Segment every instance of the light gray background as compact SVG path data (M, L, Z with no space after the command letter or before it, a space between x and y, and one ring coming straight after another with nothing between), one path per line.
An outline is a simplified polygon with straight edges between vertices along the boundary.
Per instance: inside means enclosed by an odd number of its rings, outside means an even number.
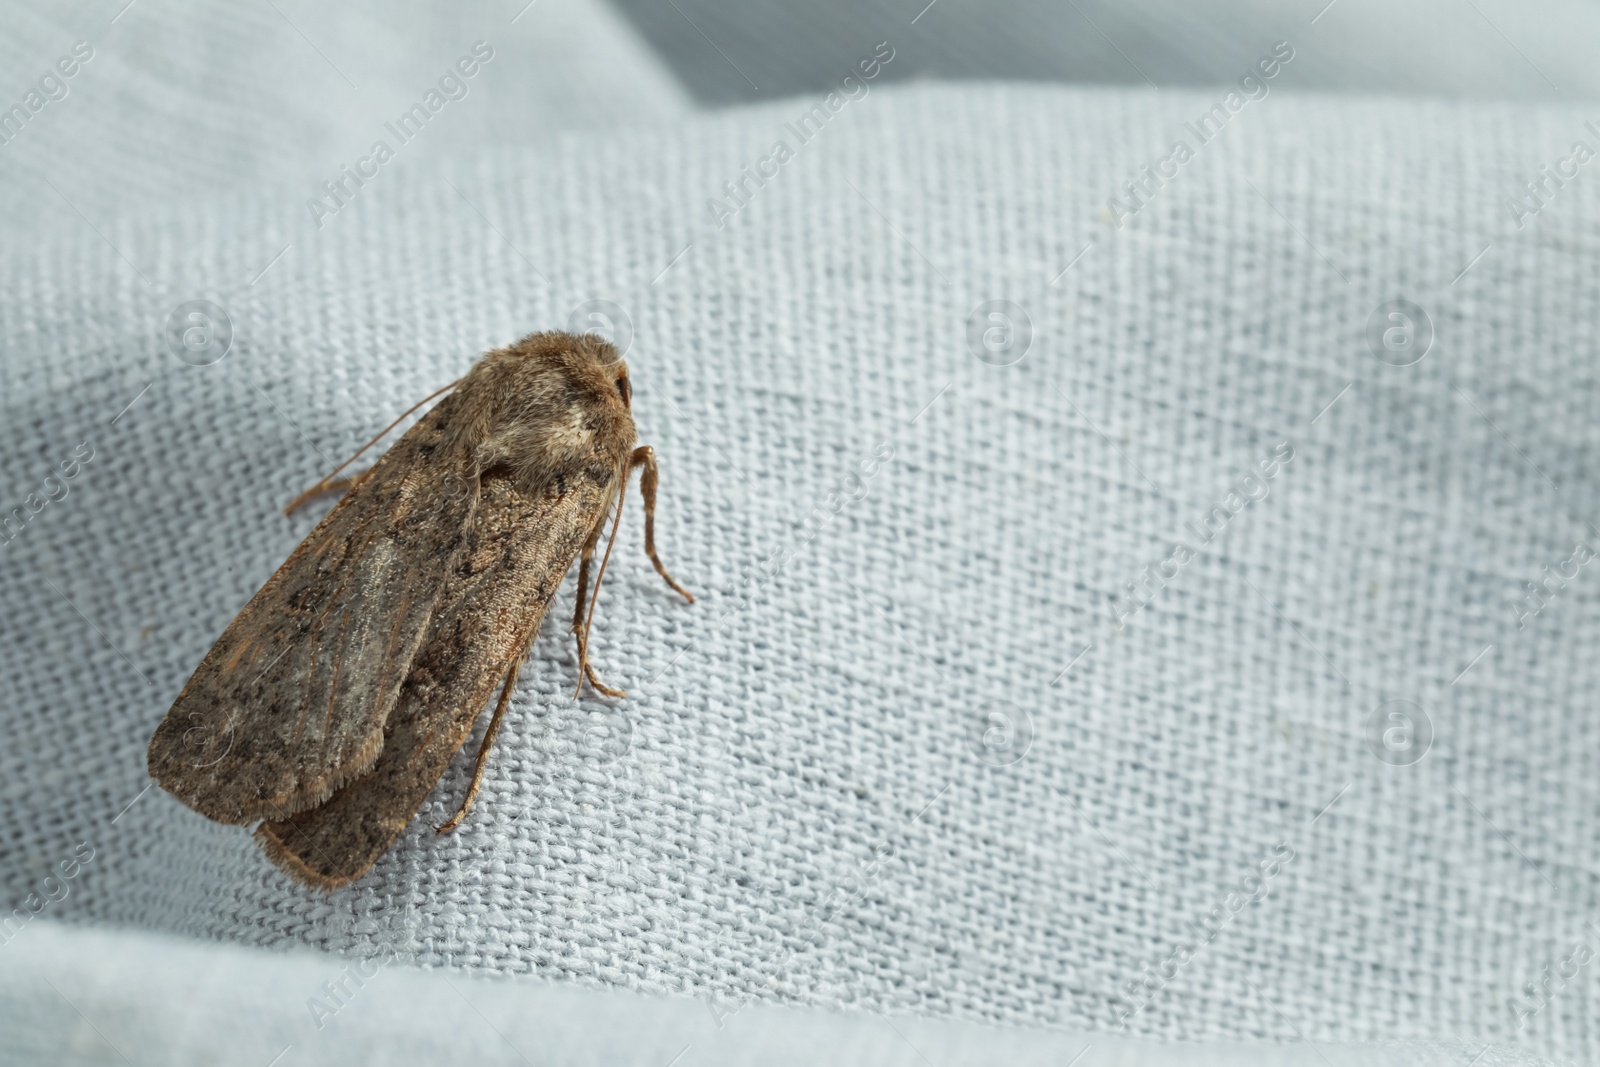
M98 56L0 157L7 234L0 256L8 510L84 440L96 454L71 488L2 549L5 834L0 839L0 891L18 907L79 841L96 852L69 895L2 949L39 1048L103 1058L160 986L108 979L85 1000L67 986L86 960L178 957L158 933L255 946L302 946L577 987L1103 1035L1116 1027L1124 984L1161 960L1281 842L1296 857L1127 1024L1139 1036L1328 1048L1402 1041L1467 1062L1486 1045L1573 1063L1594 1057L1592 968L1519 1029L1507 1000L1595 934L1593 645L1600 609L1587 569L1523 630L1513 610L1525 584L1595 535L1594 186L1586 170L1522 229L1505 202L1598 114L1564 99L1448 99L1456 90L1524 77L1522 52L1548 72L1584 31L1555 8L1502 53L1459 51L1446 23L1418 66L1477 55L1474 79L1337 87L1433 90L1412 96L1314 92L1371 11L1341 2L1312 25L1219 14L1232 78L1286 36L1296 60L1123 229L1109 225L1105 202L1225 91L984 81L875 82L722 228L706 204L821 97L825 81L793 82L801 96L720 109L611 8L559 0L438 17L283 4L208 13L142 0L130 9L7 10L6 71L40 71L81 36ZM628 700L569 702L574 657L553 620L537 646L470 824L442 839L419 823L354 891L327 898L288 885L238 829L210 825L145 783L147 736L221 627L311 526L276 509L408 405L523 331L560 325L593 298L627 310L641 434L663 457L662 551L702 603L677 605L640 557L634 511L597 620L596 660ZM498 56L348 208L315 230L304 202L479 37ZM1118 628L1126 587L1282 440L1296 457L1153 602ZM227 308L234 345L214 367L185 367L162 341L168 313L196 296ZM1400 296L1428 310L1436 340L1413 367L1379 363L1365 341L1373 310ZM966 340L973 309L1000 298L1027 310L1032 346L1010 367L980 361ZM1414 765L1381 763L1366 741L1377 708L1413 700L1434 738ZM810 538L803 520L879 442L895 450L857 501ZM270 1030L229 1032L207 1000L193 1003L194 1061L229 1039L265 1062L282 1047ZM841 54L862 58L883 38L915 72L922 26L954 5L942 0L902 38L873 30ZM1016 762L997 767L995 700L1030 740ZM423 811L436 822L465 788L465 755ZM60 1026L61 1001L110 1036L106 1048ZM248 955L228 954L219 983L250 983ZM737 26L684 6L710 37ZM380 998L401 1027L417 1012Z
M1311 0L1293 3L1246 0L1193 4L1161 0L987 0L816 0L812 2L701 0L617 0L622 9L698 100L712 105L754 101L794 93L825 91L833 77L852 68L862 41L894 40L902 53L885 75L888 79L994 79L1185 87L1211 86L1231 81L1255 58L1261 41L1310 39L1294 84L1301 89L1353 92L1389 92L1483 99L1588 98L1600 90L1600 74L1592 61L1592 44L1600 28L1600 10L1577 0L1406 0Z

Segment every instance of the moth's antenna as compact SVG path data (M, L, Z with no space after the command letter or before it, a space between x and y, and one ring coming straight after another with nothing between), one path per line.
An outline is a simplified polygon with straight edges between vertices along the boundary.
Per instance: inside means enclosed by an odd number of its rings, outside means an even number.
M590 595L589 608L585 621L581 644L584 660L575 697L581 692L584 677L587 670L588 641L593 618L598 600L598 595L610 555L620 528L620 519L629 479L627 466L624 466L612 532Z
M458 378L415 404L392 422L320 481L302 493L283 510L285 515L291 514L306 502L323 492L338 473L363 454L409 416L425 404L458 385L462 379Z

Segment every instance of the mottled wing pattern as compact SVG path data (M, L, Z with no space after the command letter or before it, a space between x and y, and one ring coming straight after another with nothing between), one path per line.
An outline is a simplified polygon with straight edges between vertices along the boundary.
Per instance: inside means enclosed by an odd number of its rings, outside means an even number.
M152 777L194 810L223 823L283 817L322 802L340 785L371 767L382 747L384 726L461 544L471 526L476 475L466 448L447 448L445 435L456 397L447 397L405 434L323 520L235 618L190 679L150 741L148 763Z
M507 478L485 474L467 549L458 556L439 602L441 606L406 676L386 729L382 753L369 772L347 784L322 805L258 828L255 836L270 859L300 883L331 890L360 877L392 845L444 773L507 672L525 654L556 591L606 507L612 477L602 471L574 472L540 496L532 496Z

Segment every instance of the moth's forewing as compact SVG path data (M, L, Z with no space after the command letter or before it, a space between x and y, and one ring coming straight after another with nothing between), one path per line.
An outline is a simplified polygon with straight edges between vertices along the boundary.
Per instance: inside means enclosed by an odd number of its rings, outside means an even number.
M316 888L334 889L360 877L391 846L437 783L501 681L525 654L559 585L590 532L603 518L613 480L591 470L575 470L540 497L531 496L504 477L485 476L468 545L451 569L425 640L414 658L386 727L382 754L367 774L349 783L321 805L280 821L264 823L255 836L270 859L297 881Z
M384 725L428 624L451 563L471 525L474 496L470 452L444 444L455 397L448 397L407 432L375 465L373 471L330 512L230 624L192 676L150 741L147 764L152 777L191 808L222 823L284 817L325 801L335 789L372 766L382 748Z

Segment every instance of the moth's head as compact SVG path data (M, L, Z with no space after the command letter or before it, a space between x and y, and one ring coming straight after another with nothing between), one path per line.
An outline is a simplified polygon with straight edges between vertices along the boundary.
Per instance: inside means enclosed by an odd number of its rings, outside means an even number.
M488 354L488 361L499 366L496 379L524 397L554 392L573 402L585 403L601 409L610 408L621 414L631 413L631 388L627 366L612 343L598 334L548 331L526 336L511 347Z
M610 341L594 333L551 333L543 335L549 348L559 351L570 372L584 384L594 387L602 395L608 398L613 396L620 400L625 410L631 411L631 387L626 364Z
M490 352L459 386L463 407L472 411L459 430L480 452L483 465L503 462L524 473L531 488L544 485L558 473L591 462L606 470L619 470L636 442L628 370L613 344L598 335L551 331L529 335L509 347Z

